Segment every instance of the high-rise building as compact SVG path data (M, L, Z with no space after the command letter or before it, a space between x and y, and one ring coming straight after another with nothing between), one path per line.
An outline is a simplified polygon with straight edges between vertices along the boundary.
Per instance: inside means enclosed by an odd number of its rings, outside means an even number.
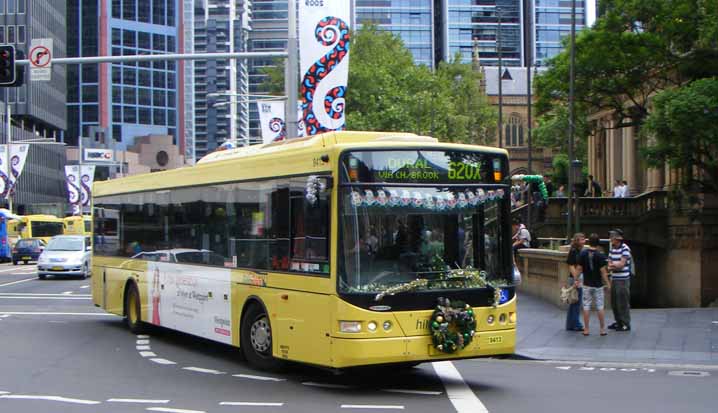
M572 0L533 0L533 19L534 35L533 48L534 64L538 66L544 66L546 60L560 53L563 48L561 40L565 37L570 35L571 25L571 16ZM591 0L576 0L576 31L581 30L593 21L595 17L591 17L589 13ZM591 13L596 13L594 7Z
M185 151L184 88L183 63L172 61L128 62L108 64L88 64L68 66L68 124L67 139L69 143L76 144L78 136L93 137L99 132L112 139L112 146L120 150L133 145L135 137L149 135L171 135L181 151ZM182 53L184 36L182 14L183 2L179 0L68 0L67 5L68 28L68 56L139 55Z
M195 140L194 146L197 159L214 150L226 141L232 141L242 145L250 143L248 66L245 61L234 59L220 59L218 60L198 60L193 63L194 69ZM247 37L251 27L251 2L247 0L194 0L194 53L247 52Z
M66 93L66 68L62 65L52 65L51 81L29 81L29 73L25 68L25 85L18 87L7 87L0 89L0 100L8 102L12 116L11 136L12 142L31 142L24 169L16 185L13 197L14 211L20 213L64 213L65 191L64 175L60 172L65 162L65 147L58 142L63 141L63 130L67 128ZM29 0L0 0L0 44L10 44L27 57L32 38L48 38L53 40L53 53L56 58L66 57L66 6L64 0L33 1ZM2 143L7 142L6 129L2 127Z
M355 0L352 15L353 27L358 27L364 24L369 23L376 25L378 29L388 31L401 37L417 63L431 66L435 63L434 0Z

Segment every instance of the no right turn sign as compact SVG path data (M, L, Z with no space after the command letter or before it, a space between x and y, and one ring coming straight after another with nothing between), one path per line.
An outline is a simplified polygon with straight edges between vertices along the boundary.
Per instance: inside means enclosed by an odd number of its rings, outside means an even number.
M31 43L30 52L28 58L31 64L30 67L30 81L51 81L52 65L53 43L53 38L44 38L42 39L32 39Z

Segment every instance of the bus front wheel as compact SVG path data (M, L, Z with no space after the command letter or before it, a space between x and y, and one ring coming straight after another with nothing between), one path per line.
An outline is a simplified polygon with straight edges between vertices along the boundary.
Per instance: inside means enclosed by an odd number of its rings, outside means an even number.
M262 307L257 304L253 304L247 309L241 322L240 345L242 352L249 363L263 370L272 371L280 369L282 365L281 361L272 356L272 332L268 315Z
M137 334L143 333L145 330L144 324L141 320L141 306L139 294L136 286L133 282L128 288L125 300L125 311L127 324L131 332Z

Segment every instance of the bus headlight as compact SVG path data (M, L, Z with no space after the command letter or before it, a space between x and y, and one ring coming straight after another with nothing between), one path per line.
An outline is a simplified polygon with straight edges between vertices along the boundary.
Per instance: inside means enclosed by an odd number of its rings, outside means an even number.
M345 333L357 333L361 332L361 322L357 321L339 321L339 328L340 332Z
M487 317L487 324L493 324L495 319L494 314L493 316L492 314Z
M377 326L376 322L372 321L367 324L367 329L372 332L376 331L377 327Z
M510 312L509 315L509 322L513 324L516 323L516 313L512 312Z
M385 320L383 324L383 328L385 331L389 331L391 329L392 325L392 323L391 322L387 320L386 322Z

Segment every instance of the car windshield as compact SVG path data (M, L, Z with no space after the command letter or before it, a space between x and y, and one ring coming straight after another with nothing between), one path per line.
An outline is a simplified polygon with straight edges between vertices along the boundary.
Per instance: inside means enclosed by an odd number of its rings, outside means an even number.
M428 290L450 290L485 287L489 284L507 285L511 277L508 183L506 179L508 169L506 155L487 151L445 150L432 149L408 150L366 150L344 153L340 165L340 198L339 293L375 293L379 296L388 293Z
M51 240L46 248L47 251L80 251L84 250L84 243L82 239L60 238L55 238Z
M30 248L35 246L37 241L35 240L19 240L16 244L16 248Z

